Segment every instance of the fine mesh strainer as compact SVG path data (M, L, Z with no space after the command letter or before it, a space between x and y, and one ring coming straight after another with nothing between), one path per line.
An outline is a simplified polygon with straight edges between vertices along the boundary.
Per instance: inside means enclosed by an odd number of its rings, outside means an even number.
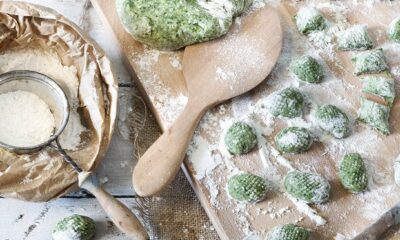
M128 236L133 239L141 240L148 239L148 235L142 225L129 209L102 188L98 182L94 173L83 171L76 163L66 152L59 143L58 138L65 128L68 122L70 111L68 100L64 91L54 80L47 76L37 72L24 70L19 70L0 74L0 94L17 91L24 91L32 93L41 98L49 107L54 117L56 126L51 137L44 142L34 146L24 147L13 146L4 142L0 142L0 147L4 148L17 154L27 154L36 152L45 147L50 147L57 150L63 157L66 162L68 162L78 174L79 186L93 194L98 200L100 204L117 227Z

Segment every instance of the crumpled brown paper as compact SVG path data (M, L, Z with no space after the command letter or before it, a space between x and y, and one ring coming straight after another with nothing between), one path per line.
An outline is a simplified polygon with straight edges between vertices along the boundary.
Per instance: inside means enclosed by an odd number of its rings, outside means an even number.
M117 84L111 70L110 62L96 43L92 40L74 24L53 10L40 6L19 2L0 2L0 52L14 48L36 47L55 50L66 66L74 65L78 70L78 76L80 83L79 94L80 105L82 109L81 120L90 131L89 138L81 149L73 152L69 151L70 156L85 170L94 170L105 154L110 142L115 122L117 107ZM25 155L17 155L0 148L0 196L30 201L47 201L65 194L77 187L77 176L73 169L64 161L59 153L47 147L42 150L50 154L47 160L35 161L40 153ZM29 177L29 181L25 180Z

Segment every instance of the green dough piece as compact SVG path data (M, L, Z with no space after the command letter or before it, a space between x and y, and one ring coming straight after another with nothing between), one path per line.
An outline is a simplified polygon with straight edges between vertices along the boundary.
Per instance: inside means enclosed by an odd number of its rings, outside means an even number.
M227 187L230 197L234 199L239 201L250 202L258 202L264 199L267 193L267 184L266 180L258 176L252 174L245 173L241 174L235 175L233 177L229 178Z
M388 32L389 36L389 38L395 41L400 43L400 17L397 17L397 18L393 20L389 26Z
M306 229L302 227L297 226L293 224L287 224L273 228L271 231L269 231L265 240L308 240L310 237L310 232Z
M120 0L116 0L117 12L126 30L138 41L160 50L175 50L191 44L207 41L217 38L227 33L233 21L234 16L238 15L245 11L251 4L253 0L227 0L222 2L217 0Z
M307 7L299 10L297 14L294 17L298 30L303 34L307 35L308 34L315 31L321 31L325 29L326 27L326 21L325 19L320 12L320 11L313 7Z
M347 137L350 133L350 122L346 114L341 110L337 107L333 105L323 105L317 109L314 115L316 122L320 128L328 132L336 138L342 138Z
M364 52L362 52L353 57L352 60L355 64L355 68L354 73L356 75L360 75L366 73L377 73L382 72L389 69L389 67L386 62L384 54L382 49L380 48L381 49L376 49Z
M367 124L381 133L385 135L389 135L390 133L389 117L390 113L390 107L383 105L377 103L364 98L361 98L361 107L358 112L358 119L362 122L366 123Z
M257 144L257 137L255 132L253 128L247 124L243 122L237 122L232 125L228 130L225 136L225 144L229 152L234 155L240 155L245 154L251 151Z
M370 94L383 98L391 107L393 103L395 98L395 94L394 81L392 78L384 77L369 76L362 78L362 80L361 80L363 84L362 92L369 94Z
M302 200L308 203L323 203L329 200L331 187L327 179L319 175L314 174L310 173L301 172L296 170L289 172L284 181L284 186L286 191L293 197L299 200Z
M367 26L363 25L356 25L354 26L349 28L339 34L338 39L338 46L340 50L365 50L372 49L373 47L373 43L368 33Z
M67 217L58 222L53 231L52 236L53 240L90 240L94 238L95 232L95 223L92 219L88 217L75 214L69 217Z
M289 118L293 118L302 116L303 110L305 103L304 97L302 93L297 90L297 89L289 87L289 88L284 89L279 92L274 94L269 98L267 99L266 103L266 107L271 114L275 116L280 116Z
M324 74L323 70L321 66L316 59L313 58L309 56L303 56L301 57L296 59L292 61L289 67L290 71L294 74L295 74L297 78L303 81L310 83L319 83L323 80L324 76Z
M275 143L278 150L283 153L299 153L307 151L311 146L313 142L313 137L311 133L307 129L299 127L289 127L281 130L275 137Z
M352 153L344 156L343 160L340 164L340 174L339 172L341 182L345 189L350 190L348 191L356 193L363 192L367 188L368 182L367 171L363 160L360 155L361 154L356 153Z

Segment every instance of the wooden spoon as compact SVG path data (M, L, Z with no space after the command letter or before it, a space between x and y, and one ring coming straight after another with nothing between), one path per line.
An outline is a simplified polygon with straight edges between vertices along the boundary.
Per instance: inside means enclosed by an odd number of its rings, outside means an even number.
M184 52L183 63L183 72L185 77L189 99L185 108L171 128L164 133L147 151L140 159L133 172L133 185L136 193L142 196L151 196L163 190L176 176L187 150L188 144L200 119L208 109L222 102L244 93L252 89L262 82L269 74L275 65L280 54L282 46L282 31L279 16L274 8L268 6L244 17L232 27L229 34L219 39L187 47Z

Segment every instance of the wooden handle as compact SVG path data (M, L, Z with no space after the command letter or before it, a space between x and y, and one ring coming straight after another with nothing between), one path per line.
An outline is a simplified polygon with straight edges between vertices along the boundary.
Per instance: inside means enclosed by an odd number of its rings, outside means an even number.
M179 169L187 150L188 144L193 135L195 129L206 109L198 106L198 104L194 104L189 101L189 102L181 114L170 129L163 133L161 137L153 144L139 160L133 172L133 185L136 193L142 196L151 196L161 191L164 187L168 186L175 177Z
M132 239L137 240L148 240L149 237L146 231L140 222L130 210L126 206L111 195L102 188L98 183L96 178L94 174L87 172L81 172L79 175L79 186L93 194L97 199L99 203L115 225L125 234Z

